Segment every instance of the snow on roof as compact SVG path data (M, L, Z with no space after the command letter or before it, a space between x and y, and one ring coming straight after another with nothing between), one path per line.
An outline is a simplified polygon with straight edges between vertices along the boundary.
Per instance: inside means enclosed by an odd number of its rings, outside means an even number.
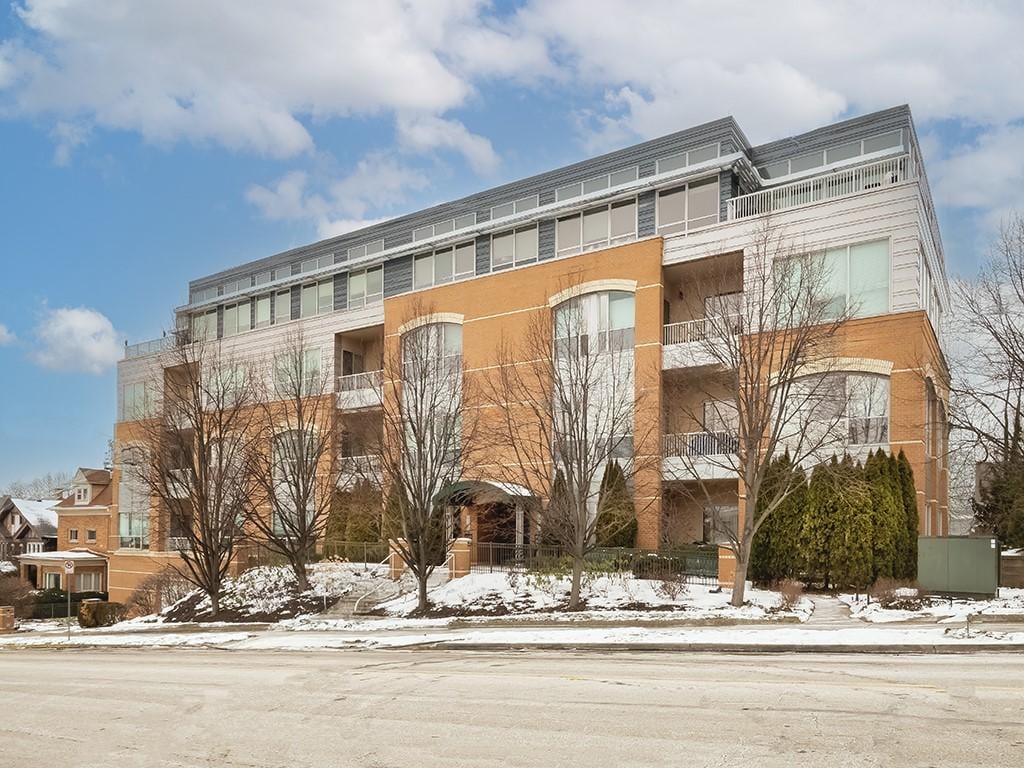
M12 498L11 503L26 519L33 527L49 525L55 529L58 521L57 512L54 508L59 500L33 500Z
M105 562L106 558L100 554L85 550L69 550L67 551L54 551L23 554L18 556L18 560L42 561L65 560Z

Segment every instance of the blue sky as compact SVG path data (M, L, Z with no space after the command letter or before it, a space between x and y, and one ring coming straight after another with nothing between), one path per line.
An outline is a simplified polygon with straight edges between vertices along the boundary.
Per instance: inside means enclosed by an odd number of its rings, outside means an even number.
M308 2L302 9L260 0L216 5L193 0L164 4L38 0L0 6L0 262L6 288L0 307L0 489L9 481L101 462L112 427L116 400L114 367L122 344L160 336L192 278L416 208L731 113L755 144L898 103L910 103L925 149L952 274L971 274L1001 219L1024 206L1024 68L1020 44L1024 15L1015 3L921 3L887 4L616 2L564 0L520 4L450 0L427 4Z

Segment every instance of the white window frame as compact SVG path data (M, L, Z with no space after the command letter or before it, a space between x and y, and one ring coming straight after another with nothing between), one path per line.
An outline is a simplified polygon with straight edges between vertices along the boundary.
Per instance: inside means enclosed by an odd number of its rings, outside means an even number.
M347 301L348 309L356 309L381 303L383 299L383 265L376 266L350 272L348 276ZM379 273L380 290L373 293L368 293L369 283L371 272L375 275ZM362 281L362 291L358 295L353 292L353 284Z
M655 198L655 233L664 236L679 234L685 234L721 223L721 211L720 201L721 185L718 176L708 176L682 184L659 190ZM715 187L717 191L716 198L718 202L715 211L715 221L691 227L689 206L690 200L690 189L695 186L702 186ZM678 192L683 189L684 208L683 219L669 222L662 221L661 200L663 196ZM683 228L668 232L661 231L668 227L673 227L682 224Z
M639 165L634 165L615 170L607 173L555 188L555 202L560 202L596 192L635 182L639 179ZM633 177L626 180L617 180L613 181L613 177L620 176L627 174ZM584 191L588 185L592 187L589 191ZM570 192L563 195L566 191Z
M539 226L536 222L528 225L491 234L491 262L490 267L492 271L497 267L501 269L539 261ZM494 242L497 238L511 236L512 240L512 261L495 265L494 260ZM533 255L521 255L518 248L519 234L530 230L534 230L537 247Z
M556 240L555 249L556 256L565 256L592 251L636 240L638 231L637 223L638 211L638 200L634 197L587 208L558 218L555 223ZM606 211L607 219L607 236L604 240L591 243L585 243L583 237L583 216L602 210ZM633 231L612 237L611 228L612 208L631 204L634 208ZM579 245L575 245L564 248L560 246L558 234L561 222L574 218L578 218Z
M75 592L98 592L102 591L102 580L101 573L94 571L84 571L75 574Z
M95 543L97 540L97 529L86 529L86 543Z
M499 219L539 207L539 195L536 194L490 207L490 220L494 220ZM501 210L506 208L511 208L506 212Z
M422 241L438 235L448 234L477 225L477 217L475 212L472 213L462 214L459 216L429 225L424 225L413 230L412 235L413 242Z
M298 274L302 274L315 271L329 266L333 266L335 262L333 253L302 260L299 264L299 269Z
M251 308L250 301L247 299L237 302L224 305L223 337L226 338L247 332L252 329L251 320ZM229 311L234 318L233 324L229 324ZM244 323L241 321L244 316Z
M191 315L190 327L191 335L193 341L215 341L218 337L217 324L217 309L213 309Z
M305 318L328 314L334 311L334 279L333 276L311 283L302 284L300 299L300 318ZM329 306L325 306L322 302L321 287L329 284L329 294L330 302ZM312 291L312 301L314 306L308 312L306 302L308 289Z
M75 486L75 501L76 505L80 504L84 505L89 503L90 492L90 487L87 485L83 486Z
M274 298L272 294L265 294L254 299L255 313L255 322L252 328L259 329L271 326L272 308ZM261 302L266 306L266 321L260 321L260 312Z
M683 168L700 163L720 158L721 156L721 142L714 142L684 151L665 156L657 159L656 164L656 172L658 175ZM702 160L690 160L691 153L695 154L713 147L715 148L715 153L713 157ZM676 164L677 158L682 158L681 163ZM663 165L670 166L663 168Z
M362 245L353 247L348 249L347 255L349 261L366 256L381 253L384 249L384 241L383 238L371 241Z
M834 145L786 159L777 161L756 167L757 173L764 179L774 182L796 174L803 174L819 168L826 168L842 163L850 163L855 161L859 158L893 150L899 148L906 150L906 136L901 128L872 135L859 140L843 141ZM899 133L899 143L878 150L866 151L866 143ZM794 160L798 160L820 151L823 163L794 171L792 165ZM829 160L829 152L843 147L847 147L855 143L859 143L859 152L855 155L841 158L837 160ZM771 175L764 173L766 169L785 165L785 173Z
M273 310L272 325L277 325L291 320L291 289L276 291L273 295ZM287 311L284 317L277 311L281 308L282 298Z
M49 571L44 573L44 589L62 589L61 580L61 574L58 572Z
M475 269L476 251L475 240L470 240L444 247L435 249L427 253L417 255L413 257L413 290L422 290L436 286L460 281L475 276ZM437 282L436 265L436 257L438 253L451 252L452 262L452 278L441 282ZM418 263L422 263L429 261L430 265L430 284L416 284L416 268ZM458 272L458 251L465 248L470 249L472 259L469 271Z
M155 385L147 381L141 381L122 385L121 392L121 421L132 421L144 419L155 414Z
M68 528L68 538L69 542L77 543L79 540L79 533L78 528Z

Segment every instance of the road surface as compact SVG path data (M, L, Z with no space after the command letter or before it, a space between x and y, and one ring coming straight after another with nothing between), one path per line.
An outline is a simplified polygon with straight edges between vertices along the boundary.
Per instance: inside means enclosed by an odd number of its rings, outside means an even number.
M1024 766L1024 656L1007 654L939 656L736 656L659 653L390 651L282 652L154 650L60 651L0 651L0 766L147 766L243 766L250 768L320 766L488 768L492 766L729 766Z

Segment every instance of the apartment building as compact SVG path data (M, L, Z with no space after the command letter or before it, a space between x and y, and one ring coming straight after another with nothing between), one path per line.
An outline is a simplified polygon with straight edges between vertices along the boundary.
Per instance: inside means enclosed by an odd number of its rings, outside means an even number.
M704 509L680 491L680 461L730 451L730 424L712 407L702 421L693 418L701 403L684 402L713 371L698 352L707 317L741 296L757 230L767 220L803 251L824 253L835 268L833 298L857 308L840 331L833 369L848 392L870 381L871 397L850 399L850 451L904 450L916 471L921 533L936 535L948 532L945 450L947 389L940 328L949 300L941 239L910 110L904 105L752 147L734 118L728 117L191 281L186 304L177 309L178 325L193 340L216 340L237 359L267 360L292 329L301 328L311 364L330 377L339 418L353 436L380 420L380 387L388 344L417 323L414 308L428 306L447 355L457 356L466 375L494 365L496 338L522 333L530 317L582 296L587 298L589 333L627 339L648 395L634 418L655 425L655 445L633 447L660 455L660 466L635 479L634 493L645 500L638 515L638 546L648 548L712 540ZM128 474L115 466L110 577L111 599L125 599L140 579L177 558L174 531ZM169 338L129 346L118 368L118 419L114 438L121 456L139 441L138 422L156 415L168 359ZM739 482L708 461L707 478L721 504L743 514ZM338 448L345 465L374 460L356 438ZM709 270L732 277L732 288L701 296Z

